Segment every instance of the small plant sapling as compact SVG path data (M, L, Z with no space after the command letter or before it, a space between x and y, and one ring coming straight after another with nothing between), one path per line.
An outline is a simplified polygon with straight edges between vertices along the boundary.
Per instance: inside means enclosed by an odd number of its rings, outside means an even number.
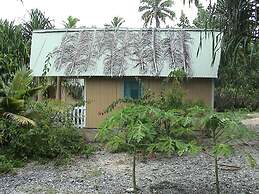
M100 129L97 137L102 141L107 143L108 148L114 151L121 150L127 150L133 154L132 171L132 177L133 187L134 193L137 193L136 172L136 156L138 151L145 151L150 142L153 142L156 134L155 128L156 124L155 120L152 118L155 110L154 108L148 106L138 105L130 105L111 115L103 124Z
M204 119L205 129L206 129L210 138L210 142L206 145L208 148L212 148L212 153L211 155L214 159L215 183L216 181L216 193L218 194L220 193L219 174L219 163L220 157L226 157L232 154L237 149L245 154L248 160L252 166L256 166L256 162L250 153L240 148L240 144L241 144L254 137L255 137L255 133L246 128L237 118L233 113L220 113L210 112Z

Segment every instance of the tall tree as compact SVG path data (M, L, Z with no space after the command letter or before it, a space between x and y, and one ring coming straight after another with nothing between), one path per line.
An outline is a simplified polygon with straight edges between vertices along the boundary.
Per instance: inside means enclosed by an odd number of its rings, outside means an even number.
M184 14L183 9L181 12L180 20L178 24L177 25L178 27L183 28L190 28L191 26L187 16Z
M72 16L68 16L67 21L62 22L64 23L64 27L67 28L76 28L77 26L77 22L80 21L78 18Z
M141 4L139 8L139 12L144 12L142 16L142 18L144 21L144 26L148 27L146 26L150 25L151 27L154 19L155 20L156 26L158 29L160 26L161 21L164 23L166 23L166 19L168 18L172 20L174 19L175 15L175 14L171 9L173 2L172 0L141 0Z
M24 37L23 36L21 25L15 25L14 22L10 22L6 20L0 20L0 43L1 41L0 48L0 79L6 83L7 85L12 78L17 69L18 69L24 66L28 66L29 60L29 49L28 44Z
M30 47L32 36L33 30L44 29L50 29L54 28L54 24L53 26L52 22L49 17L46 16L43 12L38 9L31 9L29 12L29 17L30 17L29 21L24 22L22 25L23 30L23 34L27 42L29 47ZM41 95L39 92L38 97L38 99L41 99ZM37 78L37 82L40 83L40 78Z
M221 50L221 58L219 70L219 81L217 85L217 90L218 102L225 102L226 105L234 105L226 108L232 108L251 107L253 110L259 107L258 95L259 91L258 84L258 72L258 65L256 65L258 60L258 43L256 42L259 36L255 32L258 27L257 13L258 5L255 0L238 0L234 1L228 0L218 0L217 4L212 6L210 16L210 22L217 21L219 25L218 29L221 33L222 37ZM229 99L233 99L234 102L228 102ZM246 103L250 101L250 104Z
M208 6L206 10L202 4L198 4L197 7L198 11L197 16L193 21L194 26L197 28L206 29L204 28L214 29L218 29L220 26L220 24L218 20L216 20L216 18L212 20L211 16L212 17L213 17L211 13L212 11L212 6Z
M23 25L23 31L24 35L27 40L31 40L32 35L32 31L34 30L43 29L50 29L54 28L54 24L53 26L52 22L49 17L48 17L42 12L38 9L31 9L29 12L29 17L30 17L29 21L25 22Z
M255 109L259 107L258 92L259 94L259 74L255 72L259 71L257 63L259 56L258 48L259 28L259 22L258 18L259 8L259 4L258 0L219 0L214 5L210 2L209 8L205 10L200 6L198 6L198 17L194 21L194 26L207 29L210 28L219 30L221 36L217 36L218 40L222 40L220 45L221 49L221 58L219 70L219 79L216 85L216 105L221 110L227 108L248 108ZM189 3L193 3L194 0L189 0ZM199 0L194 1L198 5ZM188 0L183 0L184 3Z

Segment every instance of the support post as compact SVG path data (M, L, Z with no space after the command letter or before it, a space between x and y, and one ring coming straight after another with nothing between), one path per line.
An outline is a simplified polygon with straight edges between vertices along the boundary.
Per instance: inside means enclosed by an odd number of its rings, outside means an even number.
M61 100L61 78L62 77L58 76L56 82L57 80L56 94L56 98L57 100Z

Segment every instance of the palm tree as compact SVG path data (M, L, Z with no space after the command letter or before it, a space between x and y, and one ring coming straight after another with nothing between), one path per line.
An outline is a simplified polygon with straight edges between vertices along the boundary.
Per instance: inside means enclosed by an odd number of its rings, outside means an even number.
M142 18L144 21L144 26L152 25L153 20L155 20L156 24L156 27L159 28L160 26L161 21L165 23L166 18L173 20L175 16L175 13L170 9L173 4L173 1L171 0L141 0L141 6L139 7L139 11L142 12L144 11Z
M116 18L115 16L111 22L111 26L115 28L118 28L126 21L121 17L116 16Z
M111 23L109 24L105 24L103 25L107 28L112 28L116 30L122 25L125 21L122 17L116 16L111 20Z
M52 22L49 17L46 17L45 14L38 9L31 9L29 12L30 19L29 21L24 23L23 26L23 33L25 37L27 40L31 40L32 35L32 31L34 30L43 29L50 29L54 28L54 24L53 26Z
M68 16L67 21L62 22L64 23L64 27L67 28L76 28L77 22L80 21L78 18L72 16Z
M178 27L183 28L190 28L191 26L188 18L184 13L182 9L181 11L181 15L179 19L180 20L178 24L177 25Z

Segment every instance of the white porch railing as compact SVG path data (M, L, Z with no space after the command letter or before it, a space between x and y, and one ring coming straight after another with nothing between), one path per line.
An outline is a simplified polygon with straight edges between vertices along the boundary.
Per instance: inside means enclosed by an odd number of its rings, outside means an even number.
M72 121L75 126L79 128L84 128L86 125L86 107L84 106L80 106L78 107L74 107L73 111L72 112Z

